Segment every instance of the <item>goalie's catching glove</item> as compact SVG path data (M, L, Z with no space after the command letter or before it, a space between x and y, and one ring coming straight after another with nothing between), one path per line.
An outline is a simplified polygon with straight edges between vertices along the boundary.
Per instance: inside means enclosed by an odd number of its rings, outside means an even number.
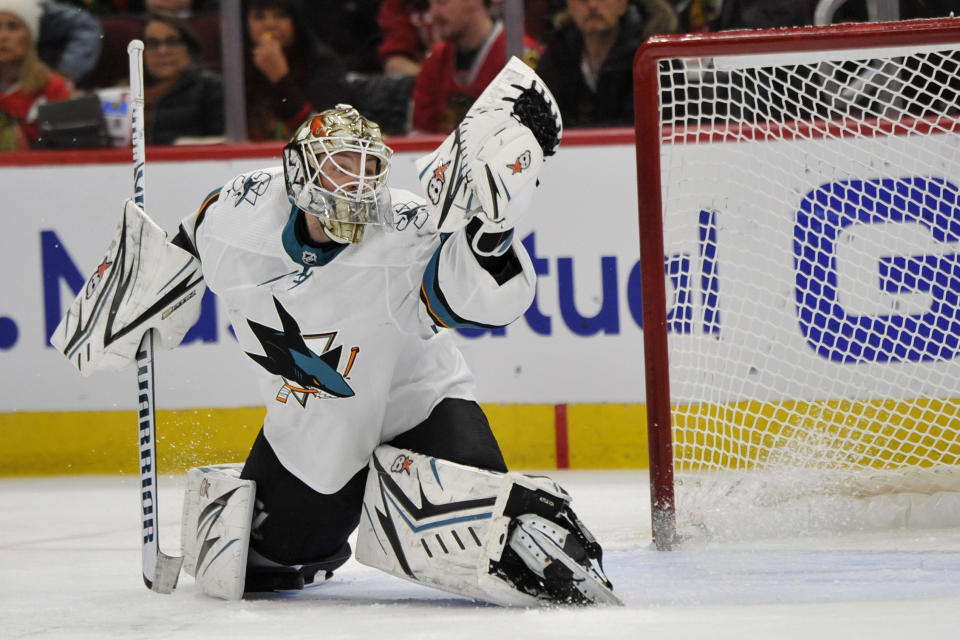
M555 100L543 82L530 67L514 57L487 87L458 126L436 150L416 163L419 178L426 194L428 211L441 232L454 232L475 216L482 216L486 228L502 231L513 228L529 204L531 192L545 158L553 154L561 139L562 123Z

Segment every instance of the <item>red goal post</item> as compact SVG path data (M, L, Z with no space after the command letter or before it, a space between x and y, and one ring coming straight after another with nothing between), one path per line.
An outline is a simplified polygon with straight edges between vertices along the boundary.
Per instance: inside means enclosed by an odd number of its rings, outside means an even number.
M957 368L953 356L957 283L950 256L938 248L933 257L897 247L898 238L926 229L935 241L951 244L958 229L948 217L956 208L958 112L960 19L943 19L650 37L636 54L634 66L637 170L652 528L657 548L670 548L677 538L677 472L692 472L689 488L702 486L704 476L726 471L815 469L814 493L838 493L848 480L824 482L833 469L869 476L877 491L857 488L853 494L878 493L900 482L877 479L880 471L903 475L914 467L952 473L960 462ZM821 257L827 247L845 255L855 277L837 271L836 257ZM760 497L757 488L739 506L782 502L781 498ZM694 231L671 231L672 219L685 217ZM706 497L717 511L728 487ZM920 492L936 493L942 488L923 479ZM755 299L769 297L777 307L764 308ZM898 317L898 305L920 305ZM791 274L793 281L777 281L772 274ZM802 229L801 217L823 237ZM946 303L930 291L947 291ZM762 360L765 348L778 360ZM885 336L896 330L910 339ZM838 336L822 337L837 326ZM863 254L847 254L869 244ZM782 486L796 486L792 476Z

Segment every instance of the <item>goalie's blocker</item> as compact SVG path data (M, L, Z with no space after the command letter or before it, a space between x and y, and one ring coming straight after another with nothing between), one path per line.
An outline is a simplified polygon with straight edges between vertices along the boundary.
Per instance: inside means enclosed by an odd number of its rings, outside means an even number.
M167 241L166 233L131 199L127 199L113 240L101 261L77 296L50 339L51 344L59 351L84 375L97 371L121 369L133 363L142 337L147 330L155 331L161 349L175 348L199 317L205 286L198 259L187 251Z

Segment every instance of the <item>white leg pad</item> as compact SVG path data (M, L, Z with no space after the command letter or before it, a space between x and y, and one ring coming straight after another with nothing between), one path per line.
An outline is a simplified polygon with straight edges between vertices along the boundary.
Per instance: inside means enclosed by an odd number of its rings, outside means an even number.
M241 463L193 468L188 472L183 509L181 537L184 557L184 568L188 575L192 575L205 594L228 600L239 600L243 595L256 486L254 481L240 479Z
M532 501L542 501L546 510L559 510L567 505L570 496L549 478L490 472L383 445L373 452L357 541L356 560L399 577L461 595L506 606L533 606L558 602L555 597L528 581L510 580L517 565L510 567L502 561L513 530L518 527L517 510L525 512Z

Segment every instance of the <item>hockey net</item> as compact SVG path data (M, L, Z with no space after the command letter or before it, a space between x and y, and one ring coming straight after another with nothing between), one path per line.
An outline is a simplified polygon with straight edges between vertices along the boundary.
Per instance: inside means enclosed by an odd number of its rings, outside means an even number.
M735 537L920 525L960 525L960 189L960 18L650 38L635 58L635 92L647 407L654 537L658 547L670 547L678 531Z

